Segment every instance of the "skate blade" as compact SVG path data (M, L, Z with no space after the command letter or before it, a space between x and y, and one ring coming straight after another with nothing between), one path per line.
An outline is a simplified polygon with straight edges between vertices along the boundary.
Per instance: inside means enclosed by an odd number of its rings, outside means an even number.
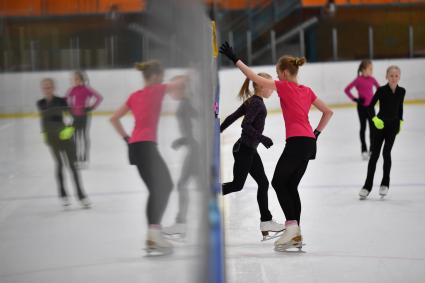
M166 239L178 242L185 243L186 241L186 234L184 233L180 233L172 234L162 233L162 234Z
M261 240L262 242L274 239L280 237L283 233L283 232L285 229L281 231L269 231L275 233L276 234L270 235L268 233L266 234L262 232L263 236L262 240Z
M145 248L147 258L148 257L153 257L164 256L169 255L173 253L173 249L171 248L152 247L146 247L148 248Z
M305 252L303 251L302 251L302 247L306 245L305 244L298 242L292 242L284 245L280 244L281 245L276 245L274 249L275 251L280 252ZM293 249L298 249L294 251Z

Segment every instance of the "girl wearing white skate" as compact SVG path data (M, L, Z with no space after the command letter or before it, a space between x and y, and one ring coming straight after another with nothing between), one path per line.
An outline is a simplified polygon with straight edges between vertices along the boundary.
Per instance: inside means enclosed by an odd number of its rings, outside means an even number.
M168 168L160 153L157 148L157 130L162 102L166 92L174 97L179 98L177 94L182 92L176 91L184 86L184 79L175 80L166 84L163 83L164 69L159 61L153 60L147 62L136 64L136 68L142 72L145 82L144 88L131 94L125 103L119 108L115 112L110 120L115 129L128 144L129 148L129 157L131 165L136 165L137 169L149 192L149 196L147 202L146 213L148 220L148 228L146 242L146 248L148 252L154 251L163 254L171 253L173 246L161 235L161 219L166 208L173 185ZM130 110L134 117L135 125L131 136L128 136L120 120Z
M269 182L265 173L262 161L257 151L257 147L261 142L267 149L273 145L272 140L262 134L264 127L267 111L262 98L268 98L272 95L272 90L264 88L253 82L254 92L249 91L250 80L247 78L241 88L238 96L245 101L238 109L224 120L220 127L220 131L222 132L240 117L244 116L241 127L242 131L240 139L236 142L233 148L233 154L235 161L233 169L234 178L232 182L222 184L222 191L224 195L242 190L249 173L258 184L257 199L261 217L260 229L264 240L268 238L269 232L281 232L284 228L283 224L276 223L273 219L268 207L268 192ZM271 75L264 73L259 73L258 76L269 79L271 79Z
M373 87L379 88L379 84L376 80L372 75L373 71L373 66L371 60L365 59L367 60L362 60L359 66L357 74L357 78L350 83L344 90L347 96L353 101L357 103L357 110L359 118L360 124L360 130L361 152L363 160L368 160L371 150L368 153L365 136L366 126L368 122L369 128L370 150L372 147L373 133L374 129L372 125L373 124L370 118L369 119L368 109L373 97ZM356 98L351 92L352 88L356 88L358 93Z
M233 51L233 48L226 42L220 47L220 52L226 56L250 79L260 86L267 89L276 90L279 96L286 128L286 143L285 148L277 164L272 182L273 187L277 193L278 199L286 218L285 229L284 233L275 243L275 251L284 251L290 247L302 247L302 238L299 226L301 210L301 204L298 192L298 185L306 170L309 160L315 158L316 150L316 142L317 138L329 121L333 113L313 92L309 87L298 84L297 76L299 67L305 63L305 59L289 56L283 56L277 61L276 68L279 80L275 81L270 79L259 76L254 72L239 59ZM314 105L318 110L322 112L322 116L314 133L308 119L308 115L311 105Z
M387 68L386 76L388 83L382 87L378 88L369 107L369 114L376 128L374 133L372 147L372 153L368 165L367 177L364 185L359 194L360 199L366 199L372 189L374 174L382 145L384 144L382 153L384 161L383 168L383 176L379 192L380 196L383 197L387 195L389 189L391 164L391 152L396 136L399 132L403 124L403 106L406 90L402 87L398 86L401 72L399 67L395 66L391 66ZM375 116L374 106L379 100L379 113Z

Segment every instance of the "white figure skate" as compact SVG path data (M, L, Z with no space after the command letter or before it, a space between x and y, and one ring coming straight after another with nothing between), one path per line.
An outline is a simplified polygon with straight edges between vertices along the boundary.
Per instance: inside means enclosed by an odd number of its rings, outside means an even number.
M71 204L71 203L68 197L66 195L65 197L61 197L61 202L63 207L65 208L70 206Z
M184 223L176 223L172 225L167 227L163 227L162 234L165 236L169 239L174 240L181 240L185 238L186 236L186 224Z
M157 228L149 228L148 231L146 241L146 251L149 257L150 256L155 256L171 254L173 251L173 245L164 238L161 233L161 229Z
M359 193L359 196L360 200L365 200L368 196L370 192L364 188L362 188Z
M379 194L381 197L381 199L385 197L388 194L389 188L390 187L381 185L379 190Z
M263 236L262 241L265 241L273 239L282 235L282 232L285 228L284 224L280 224L274 221L275 220L272 220L268 221L264 221L260 223L260 228L262 235ZM268 234L271 232L275 234L272 235Z
M285 252L289 249L293 248L297 248L299 252L300 251L301 251L303 245L302 240L302 238L299 226L296 224L291 224L293 225L286 226L284 231L282 235L274 244L275 247L274 250L280 252Z
M87 197L85 197L79 200L80 202L81 207L84 209L90 209L91 207L91 203Z

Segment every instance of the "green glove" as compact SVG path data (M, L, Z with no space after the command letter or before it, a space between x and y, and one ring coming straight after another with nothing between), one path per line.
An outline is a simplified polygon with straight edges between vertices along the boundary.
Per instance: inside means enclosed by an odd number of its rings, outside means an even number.
M372 119L372 121L374 124L376 128L380 130L384 128L384 121L382 120L376 116L375 115Z
M397 133L398 134L401 130L403 126L404 122L403 120L400 120L400 124L399 129Z
M59 134L60 141L61 140L67 140L71 139L75 131L75 128L71 126L67 126L61 130Z
M43 141L46 143L48 143L48 136L46 132L42 132Z

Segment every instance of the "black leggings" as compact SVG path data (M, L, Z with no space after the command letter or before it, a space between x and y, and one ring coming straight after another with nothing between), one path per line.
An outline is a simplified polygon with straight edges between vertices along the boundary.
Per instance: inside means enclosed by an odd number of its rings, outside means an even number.
M272 219L272 216L268 208L268 191L269 183L260 157L256 149L248 147L239 141L237 141L233 148L233 154L235 161L233 169L233 174L234 178L232 182L224 183L222 186L223 195L242 190L249 173L258 184L257 199L261 217L261 221L268 221Z
M170 173L154 142L137 142L129 145L129 153L130 163L137 166L138 171L148 190L149 194L147 202L146 213L148 221L148 224L160 224L163 215L166 208L173 185Z
M186 223L187 213L188 212L189 196L188 188L187 187L190 179L193 178L195 181L197 186L200 186L199 171L199 145L194 141L188 144L187 154L184 159L180 177L177 184L179 204L179 208L176 220L177 223Z
M64 185L63 166L65 160L68 163L73 179L76 188L76 192L79 199L85 198L86 196L82 188L79 176L78 170L76 167L76 153L75 144L72 139L67 141L61 141L57 140L49 143L49 146L55 161L55 172L56 177L59 187L59 197L66 197L67 193Z
M370 147L370 151L372 148L373 136L374 128L373 124L368 114L368 107L358 104L357 103L357 108L360 124L360 132L359 132L361 144L361 149L362 153L367 151L367 146L365 136L366 128L366 124L370 125L369 126L369 133Z
M75 127L75 134L74 136L77 149L77 159L78 161L82 161L84 162L89 160L89 154L90 140L89 136L90 114L84 114L86 115L78 116L74 116L73 126Z
M301 209L301 202L298 191L298 186L307 168L310 159L314 159L316 154L316 140L308 137L293 137L288 139L283 152L277 164L272 181L272 185L276 192L279 203L285 215L286 221L297 220L298 224L300 223Z
M373 190L372 189L374 176L376 168L376 164L379 158L382 146L384 143L383 152L383 177L381 182L381 186L389 186L390 182L390 172L392 163L391 158L391 151L395 141L396 136L399 130L399 120L395 121L384 121L384 129L380 130L375 129L372 152L368 165L367 177L365 183L363 187L369 191Z

